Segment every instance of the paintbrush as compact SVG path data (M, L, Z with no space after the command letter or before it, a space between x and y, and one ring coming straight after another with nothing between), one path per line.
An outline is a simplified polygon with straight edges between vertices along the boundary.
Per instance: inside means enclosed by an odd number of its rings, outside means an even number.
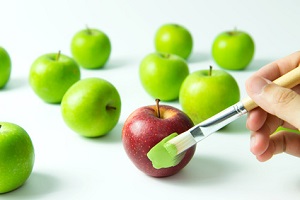
M168 152L167 157L171 158L172 162L170 162L164 166L164 168L176 165L183 158L182 154L183 155L187 149L196 144L218 130L237 119L244 115L251 110L257 107L256 103L252 99L247 97L217 114L198 124L194 126L185 132L167 141L164 141L163 148L164 146L164 151ZM272 82L278 85L287 88L292 88L299 84L300 84L300 64L298 67L285 74ZM158 161L158 155L153 154L155 155L148 158L153 162ZM156 145L149 152L149 154L156 151Z
M187 131L181 134L166 142L165 147L168 151L169 146L172 146L172 151L174 155L174 145L177 150L176 155L178 155L197 143L228 124L233 121L239 118L248 112L257 107L256 103L252 99L248 97L235 104L217 114L198 124L191 128ZM300 64L298 67L283 75L274 81L272 82L278 85L287 88L292 88L299 84L300 84Z

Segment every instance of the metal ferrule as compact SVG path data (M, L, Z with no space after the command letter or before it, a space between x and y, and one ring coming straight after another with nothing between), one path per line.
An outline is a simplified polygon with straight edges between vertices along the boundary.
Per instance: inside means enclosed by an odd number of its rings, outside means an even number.
M190 132L193 136L197 142L198 142L203 139L235 120L241 116L247 113L247 111L242 103L243 102L239 102L235 104L217 114L206 120L202 122L192 129Z

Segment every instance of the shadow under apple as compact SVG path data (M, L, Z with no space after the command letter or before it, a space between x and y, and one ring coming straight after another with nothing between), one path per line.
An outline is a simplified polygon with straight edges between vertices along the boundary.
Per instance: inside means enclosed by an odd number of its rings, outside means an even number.
M26 182L21 187L16 189L16 190L3 194L1 194L1 197L5 197L4 199L8 200L13 199L29 199L34 198L41 197L48 194L53 192L59 188L59 185L60 181L58 178L48 174L33 171L32 173Z
M258 70L265 65L274 61L275 59L276 58L272 59L260 58L255 59L255 57L246 69L248 71L252 71L254 72Z
M28 80L22 77L11 77L7 83L4 87L0 89L0 93L2 91L8 91L16 89L27 86L28 84L29 86L29 84Z
M200 184L213 184L224 181L224 179L239 170L237 163L232 163L231 161L214 157L203 156L199 156L195 155L188 165L181 171L177 174L169 177L164 178L159 180L169 184L177 185L185 187L190 187L192 186L199 187Z
M123 125L125 123L120 123L120 122L116 124L116 125L111 131L106 134L102 136L96 137L82 137L93 142L110 143L121 143L122 141L121 137Z
M106 135L101 138L105 141L103 142L114 143L121 143L121 138L123 123L117 123L115 127Z
M117 57L115 58L110 58L103 68L103 70L111 70L117 68L119 68L123 66L130 65L138 63L138 61L136 62L137 61L133 58L127 57Z
M187 60L188 63L197 63L207 61L212 59L210 54L206 52L192 52L192 54L190 56Z

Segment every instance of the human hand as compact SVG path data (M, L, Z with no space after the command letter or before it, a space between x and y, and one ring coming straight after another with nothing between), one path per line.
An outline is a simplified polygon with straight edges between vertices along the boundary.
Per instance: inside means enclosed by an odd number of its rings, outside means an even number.
M285 152L292 155L300 157L300 135L286 131L281 131L273 135L272 135L279 126L295 129L300 129L300 84L292 89L283 88L271 82L272 81L300 65L300 51L266 65L249 78L246 82L246 90L250 98L254 100L259 107L249 112L247 120L247 127L251 132L251 138L250 149L259 161L265 161L271 158L275 154Z

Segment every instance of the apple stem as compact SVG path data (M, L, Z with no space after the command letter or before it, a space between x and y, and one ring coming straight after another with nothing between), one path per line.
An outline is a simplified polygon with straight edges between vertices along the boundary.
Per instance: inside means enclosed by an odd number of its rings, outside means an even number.
M155 102L156 100L157 113L157 117L160 118L160 106L159 105L160 99L156 99Z
M56 61L58 61L60 57L61 53L61 51L59 49L57 56L56 57Z
M232 36L233 35L235 35L237 31L237 27L235 26L232 31L229 31L228 34Z
M208 75L211 76L212 74L212 68L214 67L210 66L209 65L209 70Z
M107 105L106 108L108 110L116 110L116 107L111 106Z
M90 34L91 36L92 32L88 25L86 25L86 27L88 34Z

